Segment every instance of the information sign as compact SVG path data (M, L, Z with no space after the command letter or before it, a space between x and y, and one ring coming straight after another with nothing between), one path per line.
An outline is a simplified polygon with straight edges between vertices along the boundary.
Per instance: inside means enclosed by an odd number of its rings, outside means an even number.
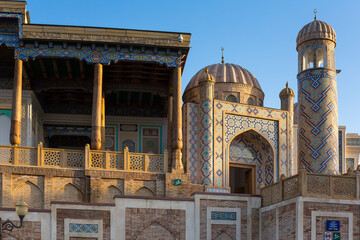
M329 231L339 231L340 229L340 221L334 220L327 220L326 223L326 230Z

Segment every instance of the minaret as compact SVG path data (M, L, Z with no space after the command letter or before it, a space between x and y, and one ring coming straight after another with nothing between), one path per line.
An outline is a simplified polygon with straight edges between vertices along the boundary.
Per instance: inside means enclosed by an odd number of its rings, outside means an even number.
M314 21L308 24L301 29L297 37L298 65L299 72L297 76L298 82L298 92L299 114L298 125L299 129L298 136L299 140L298 145L298 154L299 168L304 165L308 172L314 173L331 174L339 174L338 151L338 118L337 87L334 50L336 43L336 35L334 30L329 24L317 20L315 11L315 15Z
M199 114L200 126L199 131L200 129L200 157L201 179L200 184L207 185L213 185L213 176L214 172L213 157L213 110L214 88L215 80L213 76L208 73L208 69L206 67L204 72L199 80L200 92Z
M294 158L292 154L293 145L292 141L293 137L293 126L294 106L294 99L295 95L294 91L290 88L289 89L288 83L286 83L286 87L281 91L279 95L281 102L281 110L288 111L288 117L287 119L288 123L288 127L287 142L289 142L289 147L288 154L287 159L288 157L288 163L287 176L291 176L295 174L294 162Z

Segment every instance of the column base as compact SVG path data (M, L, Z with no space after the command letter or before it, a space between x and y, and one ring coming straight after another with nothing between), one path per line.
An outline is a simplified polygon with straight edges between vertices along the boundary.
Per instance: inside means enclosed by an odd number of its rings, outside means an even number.
M172 155L172 171L170 172L178 174L183 174L184 172L184 170L182 162L182 154L180 149L174 149Z

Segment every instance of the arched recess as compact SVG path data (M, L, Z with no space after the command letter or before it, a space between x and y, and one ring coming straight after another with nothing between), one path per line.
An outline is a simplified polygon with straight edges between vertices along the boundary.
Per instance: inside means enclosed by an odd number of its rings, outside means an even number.
M314 53L312 49L308 48L304 51L303 55L302 66L302 70L307 70L305 69L313 68L314 66Z
M114 196L118 195L122 195L122 193L120 189L119 189L113 185L112 185L108 187L103 191L103 192L101 196L101 202L114 202Z
M26 181L17 186L13 191L13 207L19 201L22 196L24 200L27 204L28 204L29 208L42 209L43 207L43 201L44 195L43 197L43 192L38 186L33 183L29 181Z
M316 52L316 67L328 67L327 62L327 57L326 48L324 47L320 47Z
M229 177L228 181L232 193L245 193L254 194L259 192L259 188L262 183L266 186L272 184L274 180L275 171L274 170L275 152L273 147L269 141L259 132L253 129L249 129L239 134L232 139L229 144L228 158L229 166L228 173L229 171Z
M0 138L0 145L10 145L9 139L11 122L11 117L7 114L3 112L7 111L9 112L12 110L1 110L0 108L0 133L1 131Z
M77 202L83 202L84 200L84 195L80 189L76 186L71 183L67 183L67 184L61 187L56 191L55 198L58 201Z
M234 103L238 102L237 97L231 94L230 94L226 96L225 101L232 102L236 102Z
M233 240L233 239L229 234L225 232L222 232L216 236L215 239L216 240Z
M154 196L153 190L152 192L149 188L148 188L144 186L144 187L139 188L135 193L135 195L140 196Z
M147 239L156 240L170 240L175 239L171 232L159 224L158 223L154 223L149 226L145 228L137 235L135 239L138 240L149 240Z

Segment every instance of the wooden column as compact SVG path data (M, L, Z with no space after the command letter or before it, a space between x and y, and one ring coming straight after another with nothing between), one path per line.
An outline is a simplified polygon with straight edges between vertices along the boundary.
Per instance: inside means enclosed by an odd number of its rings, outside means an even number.
M105 94L103 93L102 92L101 109L101 140L102 144L101 149L104 150L105 150Z
M173 120L172 127L173 125L172 148L173 148L172 155L172 173L184 173L182 161L182 155L181 150L183 146L182 131L182 110L181 103L182 105L181 96L181 67L177 67L172 70L173 93Z
M168 153L173 153L172 152L172 146L173 126L172 128L173 122L173 88L172 83L169 88L168 107L168 126L167 143L167 147ZM171 154L169 154L168 157L168 169L171 169L172 165L171 156Z
M20 144L21 136L21 123L22 91L22 75L23 61L16 58L15 63L14 78L13 93L12 106L11 119L10 140L11 145L13 145L17 146Z
M96 65L95 63L94 76L93 97L92 118L92 128L91 145L91 149L96 150L100 150L101 148L101 124L102 126L101 117L101 112L102 90L102 86L103 68L102 64L98 63Z

